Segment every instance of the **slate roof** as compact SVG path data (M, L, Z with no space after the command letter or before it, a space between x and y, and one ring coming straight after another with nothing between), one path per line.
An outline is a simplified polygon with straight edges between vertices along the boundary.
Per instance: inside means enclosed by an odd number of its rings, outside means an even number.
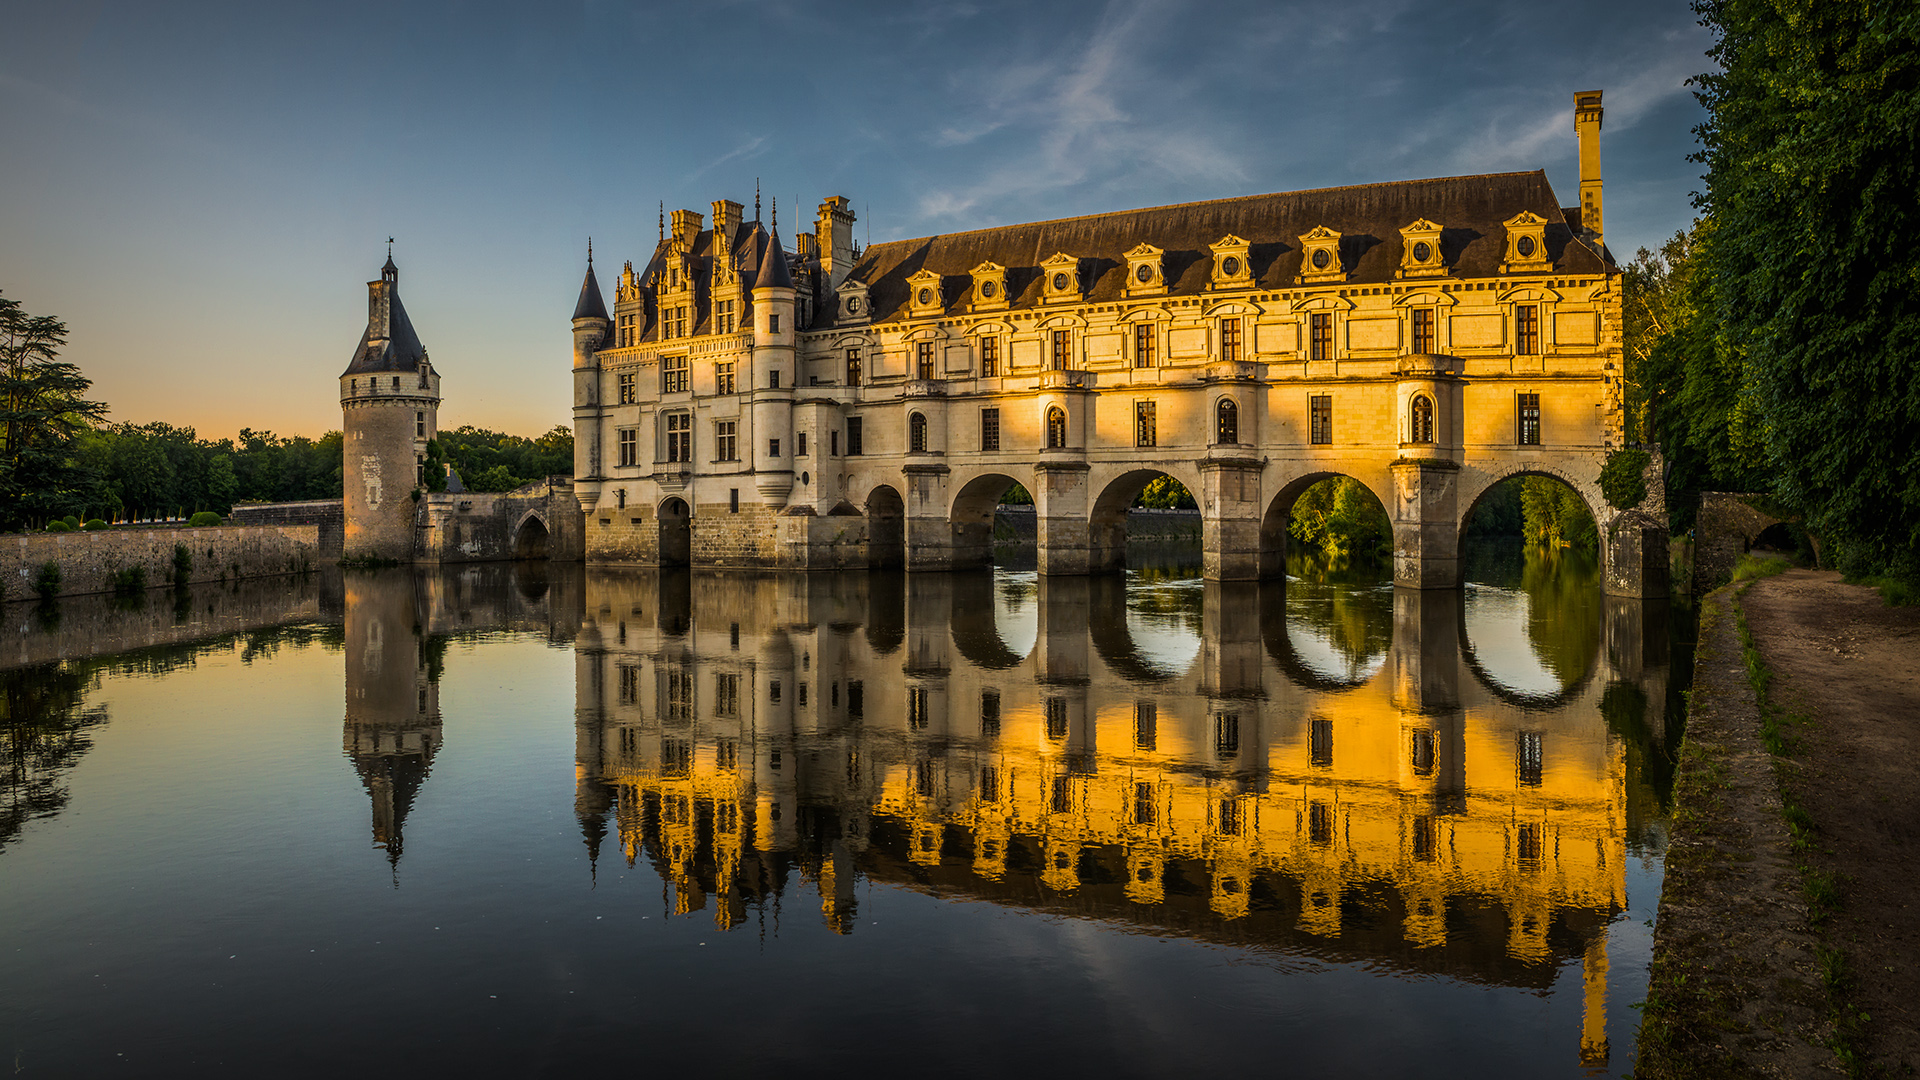
M760 264L753 288L793 288L793 279L789 270L787 258L779 240L776 228L767 247L767 255L760 260Z
M942 291L949 314L964 314L972 285L971 269L986 261L1008 267L1007 290L1014 309L1037 307L1042 290L1040 264L1060 251L1079 259L1086 303L1123 300L1127 265L1124 253L1144 242L1163 249L1162 266L1169 296L1198 296L1208 290L1212 244L1231 234L1248 241L1255 290L1297 289L1302 256L1298 237L1322 225L1342 234L1341 253L1351 284L1390 284L1401 262L1402 228L1424 217L1442 226L1441 249L1453 279L1496 277L1505 251L1505 221L1526 210L1546 219L1546 249L1557 274L1598 275L1612 268L1607 258L1575 235L1542 170L1387 183L1250 196L1094 215L877 244L867 249L849 276L869 284L869 306L875 323L903 317L910 291L906 279L924 268L943 275ZM832 307L824 303L818 324L831 322Z
M590 257L580 295L571 319L594 318L602 320L609 320L601 288L597 281Z
M390 257L383 269L383 276L389 280L388 326L375 326L377 315L370 314L369 323L343 376L392 372L415 372L426 358L426 352L413 327L398 294L397 285L397 270Z

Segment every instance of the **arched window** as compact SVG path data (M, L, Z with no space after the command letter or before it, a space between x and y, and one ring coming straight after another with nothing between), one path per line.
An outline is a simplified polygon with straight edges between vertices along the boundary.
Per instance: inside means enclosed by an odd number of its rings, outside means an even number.
M1216 415L1216 444L1233 444L1238 442L1237 405L1232 398L1224 398L1217 404Z
M1416 394L1412 400L1410 414L1409 442L1420 444L1429 444L1434 442L1434 410L1431 398L1423 394Z
M927 451L927 422L924 415L916 412L910 415L909 424L909 438L910 452L917 453L923 453Z
M1050 407L1046 415L1046 444L1048 448L1064 448L1067 444L1067 419L1064 410L1057 406Z

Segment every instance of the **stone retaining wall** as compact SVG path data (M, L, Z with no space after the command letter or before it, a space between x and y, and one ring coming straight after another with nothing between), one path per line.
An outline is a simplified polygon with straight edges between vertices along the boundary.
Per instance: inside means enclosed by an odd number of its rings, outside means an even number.
M228 519L231 524L244 526L261 525L314 525L318 527L319 554L325 559L336 560L341 557L344 529L344 506L341 499L292 502L244 504L233 506Z
M234 526L201 528L133 528L88 532L0 536L0 599L11 601L39 599L34 587L41 567L50 562L60 567L61 583L57 596L114 592L121 571L144 566L147 589L173 585L175 547L184 543L193 558L188 582L206 582L307 572L321 562L318 524Z

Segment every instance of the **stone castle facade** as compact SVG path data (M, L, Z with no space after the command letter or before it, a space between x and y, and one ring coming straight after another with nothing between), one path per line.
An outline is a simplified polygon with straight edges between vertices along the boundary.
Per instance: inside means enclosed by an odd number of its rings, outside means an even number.
M1623 441L1621 277L1604 243L1599 157L1600 93L1577 95L1581 205L1564 208L1539 170L1245 197L857 246L847 199L827 198L793 250L734 200L714 201L711 216L677 210L649 261L621 270L609 310L590 262L573 318L576 475L588 561L805 568L900 565L940 570L988 563L994 505L1015 482L1033 493L1042 571L1072 574L1114 568L1124 560L1126 509L1150 480L1167 474L1191 489L1202 510L1207 577L1244 580L1280 572L1291 505L1315 481L1346 474L1368 485L1394 520L1397 583L1417 587L1457 586L1461 526L1480 494L1512 475L1551 474L1580 492L1601 523L1612 591L1659 594L1664 582L1643 580L1656 525L1612 510L1598 493L1599 465Z

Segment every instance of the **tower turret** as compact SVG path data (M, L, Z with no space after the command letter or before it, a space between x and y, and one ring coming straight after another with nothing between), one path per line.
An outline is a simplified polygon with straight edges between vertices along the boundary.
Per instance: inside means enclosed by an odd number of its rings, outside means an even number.
M777 231L777 219L752 290L753 344L752 374L753 458L757 489L765 502L774 507L784 506L795 480L791 466L793 419L793 382L796 377L795 352L795 286Z
M367 329L339 383L343 416L344 556L409 562L413 558L417 492L423 488L427 442L436 436L440 381L397 293L398 271L390 253L378 279L369 283L369 313Z
M602 426L600 413L601 371L597 353L611 342L612 326L593 267L591 242L589 240L586 273L572 319L573 349L575 434L575 493L584 514L597 504L603 480Z

